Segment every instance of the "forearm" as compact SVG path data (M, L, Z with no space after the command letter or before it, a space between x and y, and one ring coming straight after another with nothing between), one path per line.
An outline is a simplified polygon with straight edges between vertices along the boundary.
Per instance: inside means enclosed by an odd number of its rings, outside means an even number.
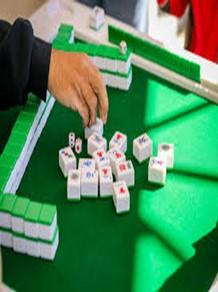
M46 92L47 88L49 67L51 50L51 45L34 37L32 27L28 20L18 19L12 26L8 23L0 20L0 109L6 109L13 106L25 104L28 92L31 91L43 99L46 99Z

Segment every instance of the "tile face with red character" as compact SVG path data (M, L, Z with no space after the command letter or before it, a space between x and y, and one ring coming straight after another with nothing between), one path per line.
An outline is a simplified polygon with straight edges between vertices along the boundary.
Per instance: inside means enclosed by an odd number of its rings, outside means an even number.
M82 139L81 138L77 138L75 141L75 151L78 155L79 154L82 152Z
M93 157L96 163L96 168L99 169L99 168L104 166L108 166L110 165L110 161L108 155L105 150L97 150L93 153Z
M120 162L116 164L116 180L119 181L124 180L129 188L135 185L135 171L132 163L129 159L129 161Z
M67 147L60 150L59 151L59 165L62 172L65 178L66 176L67 178L69 170L74 169L76 169L76 158L71 148L69 147Z
M94 159L86 158L80 158L79 161L78 165L78 169L81 171L82 170L95 170L96 164L95 160Z
M103 124L102 120L99 117L98 119L97 117L96 122L93 126L89 127L86 127L85 130L85 139L88 139L91 135L95 133L101 136L103 136L104 127Z
M126 135L122 133L117 131L114 135L110 141L109 146L110 149L114 147L115 147L119 148L124 154L127 150L127 137Z
M127 187L127 185L125 181L120 181L113 183L113 200L115 207L117 214L127 212L130 210L130 196L129 191Z
M100 193L100 197L105 197L112 196L113 192L113 180L112 171L110 166L103 166L105 167L100 167L99 172L99 177Z
M112 172L115 176L116 174L116 163L125 161L126 160L126 156L125 155L120 149L115 147L115 148L110 149L107 153L108 153L109 161L110 159L110 163L112 170Z
M81 171L81 196L85 197L89 197L94 198L98 197L98 171L94 170L85 170L85 169Z
M166 159L161 157L151 157L149 161L148 172L148 181L152 183L163 185L165 184L166 180Z
M68 174L67 189L67 199L70 200L80 200L80 171L75 169L74 170L70 170Z
M95 151L98 150L102 150L102 149L106 151L107 149L107 140L105 138L98 134L95 133L88 138L88 143L87 150L89 155L92 156Z
M133 144L133 154L137 161L140 163L144 161L149 158L152 154L153 149L153 145L152 141L146 133L145 133L140 136L134 139Z

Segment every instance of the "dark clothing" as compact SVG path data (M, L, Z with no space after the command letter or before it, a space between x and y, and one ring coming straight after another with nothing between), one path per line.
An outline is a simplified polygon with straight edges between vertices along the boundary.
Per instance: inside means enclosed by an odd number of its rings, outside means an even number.
M51 45L35 37L34 38L32 26L29 21L22 19L17 19L13 25L11 25L7 22L0 20L0 110L4 110L17 105L24 105L26 101L28 92L32 92L44 100L46 99L46 95L48 80L49 67L51 51Z

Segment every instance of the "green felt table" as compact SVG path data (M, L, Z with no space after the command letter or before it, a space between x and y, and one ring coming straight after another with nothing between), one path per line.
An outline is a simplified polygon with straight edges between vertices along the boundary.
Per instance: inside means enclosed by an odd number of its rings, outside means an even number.
M66 182L58 166L58 150L68 144L68 131L74 131L77 136L83 136L83 130L79 116L56 103L53 109L37 145L17 193L37 201L57 204L60 233L59 248L54 262L48 262L15 253L8 249L3 248L4 280L18 291L95 291L114 292L187 291L207 291L218 269L218 231L216 227L218 215L218 107L208 101L139 69L133 67L133 84L128 92L108 89L110 105L108 120L105 130L105 137L109 140L117 129L128 135L128 147L127 158L132 159L132 141L138 135L145 131L153 138L155 155L158 142L169 142L175 144L175 168L168 172L166 186L160 187L149 184L147 180L147 162L140 165L133 159L136 175L136 185L131 191L131 212L121 216L116 215L112 199L83 199L79 202L68 202L66 196ZM16 115L16 109L7 114L1 114L1 122L7 120L3 125L12 124ZM0 132L5 141L9 131L9 127ZM82 157L87 157L86 145L84 141Z

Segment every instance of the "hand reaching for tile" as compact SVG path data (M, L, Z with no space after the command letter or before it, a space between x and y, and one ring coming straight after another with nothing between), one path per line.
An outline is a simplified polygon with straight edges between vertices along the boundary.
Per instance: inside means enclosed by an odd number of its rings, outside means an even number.
M101 75L98 70L86 54L78 53L70 53L52 49L51 59L49 73L48 88L50 92L56 99L58 101L65 106L79 112L82 118L84 127L93 125L96 121L96 116L98 110L103 123L105 124L107 120L108 106L108 99L106 89Z

